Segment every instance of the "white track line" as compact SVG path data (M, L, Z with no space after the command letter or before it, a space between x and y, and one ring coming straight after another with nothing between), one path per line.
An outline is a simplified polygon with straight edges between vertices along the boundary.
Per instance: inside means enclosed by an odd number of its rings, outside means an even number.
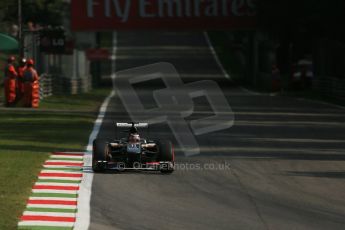
M78 194L78 191L76 190L64 190L48 189L32 189L32 192L35 193L51 193L55 194L53 193L62 194Z
M80 185L79 181L78 183L64 183L48 182L36 182L35 185L38 186L71 186L76 187Z
M73 198L57 197L29 197L29 200L57 200L72 201L77 201L77 198Z
M223 66L217 54L209 37L207 31L204 31L204 34L206 41L215 60L222 71L225 77L231 80L231 78ZM310 99L302 98L296 98L297 100L310 102L317 103L329 106L335 107L339 109L345 109L345 106L342 106L327 102ZM240 87L241 89L249 94L254 95L265 95L265 94L257 92L252 91L243 87Z
M26 216L30 215L35 216L51 216L68 217L75 217L75 213L71 213L55 212L38 212L28 211L24 211L23 215L25 216L26 214Z
M214 58L217 64L223 73L226 78L230 80L232 79L225 69L220 60L219 57L216 52L211 41L207 32L208 31L204 31L204 33L205 39ZM240 87L242 90L252 95L263 95L260 93L254 92L245 88L241 87Z
M71 155L75 154L79 156L83 156L84 154L84 152L55 152L51 155Z
M70 209L74 210L78 207L75 205L59 205L53 204L55 205L49 204L27 204L27 208L46 208L63 209Z
M49 158L52 159L59 159L63 158L68 159L76 159L83 160L83 156L65 156L57 155L53 155Z
M82 158L80 159L70 159L66 160L62 159L51 158L51 159L46 161L45 163L61 162L68 163L80 163L84 160Z
M57 177L53 176L55 177L47 176L39 176L38 178L39 180L44 179L50 179L65 180L73 180L71 181L76 180L80 180L83 178L79 177Z
M33 226L31 227L40 226L44 226L61 227L73 227L74 222L69 222L47 221L22 221L18 223L18 226ZM30 229L29 227L28 229Z
M84 173L83 179L80 185L78 201L78 211L76 215L76 222L73 230L88 230L90 223L90 213L91 211L90 206L92 185L93 177L93 173ZM90 135L88 144L86 149L87 153L84 156L84 171L87 172L92 164L92 153L91 155L93 140L97 137L108 107L110 101L115 95L115 90L113 89L109 96L105 100L102 105L100 109L98 117L95 122L92 133ZM115 64L117 44L117 36L116 32L113 32L113 54L111 58L112 60L112 82L115 78Z
M227 79L231 80L231 77L230 76L225 69L222 64L214 48L207 32L208 31L204 31L204 35L207 43L212 54L217 64L220 68L222 70L223 74Z
M58 165L60 166L52 165L43 165L43 168L56 168L71 169L79 169L81 170L82 168L78 166L64 166Z
M241 86L239 88L247 93L251 95L265 95L263 93L255 92ZM268 95L270 94L265 94Z
M44 169L40 172L43 173L62 173L75 174L79 174L83 172L81 171L73 171L57 170L50 170ZM66 170L68 170L67 168Z

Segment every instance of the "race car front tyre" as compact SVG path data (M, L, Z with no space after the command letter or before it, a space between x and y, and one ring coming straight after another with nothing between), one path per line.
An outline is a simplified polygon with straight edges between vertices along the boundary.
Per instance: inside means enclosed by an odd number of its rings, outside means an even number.
M159 150L158 161L162 162L171 162L173 165L174 163L174 151L172 143L169 141L157 141L157 143ZM173 172L175 168L171 167L160 168L161 173L169 174Z
M93 145L92 164L92 168L94 172L103 172L106 168L106 156L108 149L108 143L111 141L108 139L96 139L93 141Z

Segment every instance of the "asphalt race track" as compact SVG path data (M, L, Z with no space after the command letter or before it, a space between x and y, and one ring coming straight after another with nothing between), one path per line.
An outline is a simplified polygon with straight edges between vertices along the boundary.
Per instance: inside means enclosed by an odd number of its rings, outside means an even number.
M345 124L344 109L320 103L284 97L253 94L231 84L224 76L211 53L203 33L193 32L119 32L118 37L116 64L117 71L158 62L168 62L174 65L185 82L203 79L212 79L219 83L235 115L234 126L228 129L198 136L196 137L202 154L187 158L176 145L177 163L187 165L198 164L203 170L180 167L171 175L134 172L95 174L93 182L91 201L91 230L123 229L273 229L302 229L345 229ZM110 104L98 137L115 137L114 121L131 121L119 97L114 97ZM155 138L170 139L177 145L175 139L167 124L159 124L152 127L150 136ZM209 105L203 100L196 100L193 114L189 120L212 115ZM142 84L136 92L143 97L152 94L159 84ZM143 99L144 106L153 107L153 100ZM221 168L213 169L202 168L211 163Z

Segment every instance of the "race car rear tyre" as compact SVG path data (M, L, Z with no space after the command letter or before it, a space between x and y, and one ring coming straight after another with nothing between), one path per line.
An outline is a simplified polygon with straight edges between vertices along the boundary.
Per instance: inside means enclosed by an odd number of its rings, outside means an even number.
M106 162L105 164L106 158L106 154L108 143L112 140L106 139L96 139L93 141L93 145L92 164L92 168L94 172L101 172L105 171L106 167ZM98 162L101 161L102 161L102 163Z
M172 143L169 141L157 141L157 143L159 150L158 161L171 162L174 166L174 149ZM168 167L170 168L160 169L161 173L169 174L173 172L174 170L174 168L172 167Z

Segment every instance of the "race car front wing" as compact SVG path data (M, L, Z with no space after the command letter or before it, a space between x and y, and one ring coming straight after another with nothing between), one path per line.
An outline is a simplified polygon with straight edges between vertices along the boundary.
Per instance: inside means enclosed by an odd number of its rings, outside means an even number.
M151 162L143 163L137 162L133 163L133 167L127 167L125 163L121 162L115 162L101 161L97 161L98 166L99 166L105 169L122 171L129 170L134 170L153 171L159 171L164 170L168 171L170 170L174 170L174 162L169 161Z

